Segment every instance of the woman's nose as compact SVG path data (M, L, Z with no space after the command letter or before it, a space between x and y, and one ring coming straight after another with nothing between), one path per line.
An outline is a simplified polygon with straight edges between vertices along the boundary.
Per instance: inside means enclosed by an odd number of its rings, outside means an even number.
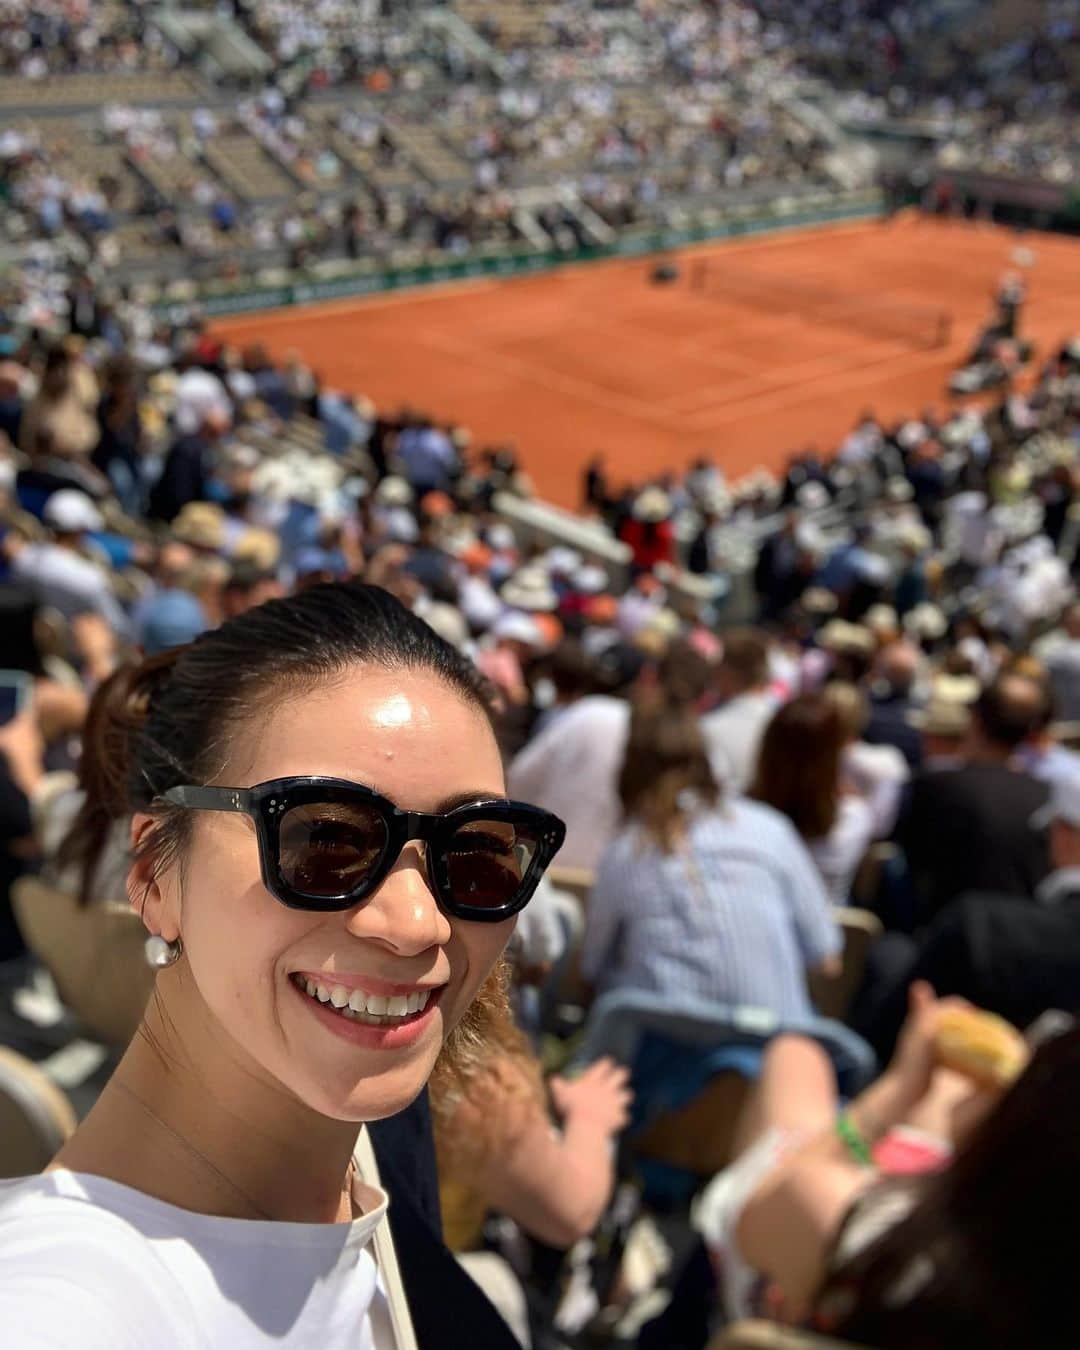
M356 936L379 942L399 955L417 955L435 946L446 945L451 935L450 923L439 907L429 883L423 846L412 841L403 850L394 867L374 893L347 915L347 928Z

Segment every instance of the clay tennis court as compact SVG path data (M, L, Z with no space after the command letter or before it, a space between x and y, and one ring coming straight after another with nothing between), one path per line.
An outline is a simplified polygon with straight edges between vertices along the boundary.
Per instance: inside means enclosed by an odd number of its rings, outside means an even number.
M262 340L277 357L295 347L331 385L366 394L391 411L406 403L471 428L479 443L514 442L541 496L568 506L578 505L580 468L596 451L605 451L615 481L684 466L696 453L712 452L732 476L760 464L779 466L791 450L813 443L831 449L865 407L885 418L945 403L947 378L989 312L992 292L1018 247L1030 250L1029 295L1022 328L1042 353L1076 327L1080 293L1080 241L1060 236L1016 233L1002 228L905 216L890 222L860 222L700 246L671 255L683 272L673 285L651 285L652 258L585 264L520 279L487 279L220 321L216 329L236 344ZM942 313L952 321L945 344L932 345Z

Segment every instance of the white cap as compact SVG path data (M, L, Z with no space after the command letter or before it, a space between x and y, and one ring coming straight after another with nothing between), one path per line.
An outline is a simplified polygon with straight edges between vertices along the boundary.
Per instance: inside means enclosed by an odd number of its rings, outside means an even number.
M562 576L572 575L582 564L581 555L575 550L562 546L556 546L548 551L546 558L547 565L550 572Z
M575 590L586 595L593 595L600 594L608 590L609 580L606 571L601 567L595 564L587 564L576 571L571 579L571 583Z
M517 641L538 648L544 647L544 639L538 626L528 614L515 610L507 610L496 622L491 630L494 637L500 640Z
M1080 829L1080 770L1072 769L1052 780L1050 800L1031 817L1031 825L1038 829L1046 828L1056 818L1075 828Z
M52 494L46 502L43 513L43 521L59 533L78 533L101 530L104 522L100 513L88 495L76 489L63 489Z
M494 550L499 552L514 550L516 546L516 541L513 531L510 526L502 522L497 522L487 529L487 543Z
M826 507L830 500L828 491L822 483L816 480L812 480L801 485L796 492L796 500L799 507L812 511L820 510Z

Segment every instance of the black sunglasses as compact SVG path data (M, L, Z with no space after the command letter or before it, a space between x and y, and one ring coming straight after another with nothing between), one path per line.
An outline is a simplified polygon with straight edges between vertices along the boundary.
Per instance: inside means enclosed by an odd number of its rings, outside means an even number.
M529 804L504 800L472 802L439 815L403 811L389 799L362 785L335 778L300 776L271 780L246 789L179 785L163 793L166 801L183 808L244 813L255 821L263 883L279 901L290 908L321 912L344 912L370 895L387 876L408 840L425 841L427 877L440 908L450 917L494 923L518 913L528 902L565 836L565 825L553 814Z

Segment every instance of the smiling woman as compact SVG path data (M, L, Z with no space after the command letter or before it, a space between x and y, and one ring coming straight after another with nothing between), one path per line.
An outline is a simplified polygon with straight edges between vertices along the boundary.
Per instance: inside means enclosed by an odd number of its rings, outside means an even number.
M119 673L98 691L100 736L84 750L101 791L88 797L69 849L92 872L113 821L131 817L129 896L151 933L147 952L160 969L142 1027L90 1115L43 1176L0 1185L0 1317L18 1345L59 1345L78 1324L81 1345L116 1350L199 1346L410 1347L416 1345L365 1123L398 1113L420 1093L439 1057L474 1048L500 987L495 968L515 921L563 838L562 822L535 807L508 801L483 684L471 665L383 591L345 584L319 587L254 609L177 652ZM482 1344L458 1323L453 1344Z

